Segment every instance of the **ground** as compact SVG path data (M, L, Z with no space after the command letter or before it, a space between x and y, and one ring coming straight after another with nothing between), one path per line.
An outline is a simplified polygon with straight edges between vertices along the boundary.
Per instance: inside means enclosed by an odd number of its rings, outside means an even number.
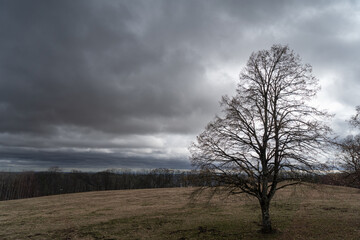
M360 239L360 189L321 185L304 185L292 187L279 191L272 202L270 211L273 225L277 233L263 236L260 232L261 215L258 202L254 199L244 195L228 197L216 196L209 201L205 196L192 202L189 197L194 188L182 188L106 191L60 195L28 199L5 201L0 202L0 239L176 239L180 240L191 239Z

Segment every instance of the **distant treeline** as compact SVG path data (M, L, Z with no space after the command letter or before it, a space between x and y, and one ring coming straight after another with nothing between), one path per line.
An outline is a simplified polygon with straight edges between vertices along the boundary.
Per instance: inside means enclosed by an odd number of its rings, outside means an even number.
M317 177L318 179L316 182L318 183L330 185L345 186L347 187L360 188L360 180L358 176L354 174L351 174L343 172L339 173L331 173Z
M195 186L205 186L216 185L216 183L212 178L208 178L206 174L201 174L195 171L178 171L167 169L156 169L148 171L135 172L131 171L122 171L110 170L94 173L76 171L68 172L63 172L58 168L54 167L45 172L0 172L0 200L6 200L27 198L69 193L74 193L92 191L133 189L158 188L184 187ZM305 182L346 186L360 188L360 182L354 178L343 173L333 173L329 174L307 174L297 175L298 178Z
M111 170L95 173L90 173L77 171L73 171L69 173L59 171L56 167L46 172L23 172L19 173L11 172L0 172L0 200L5 200L27 198L51 195L92 191L131 189L159 188L182 187L194 186L198 184L195 179L195 173L184 171L177 171L166 169L157 169L149 171L136 172L128 171L117 171Z

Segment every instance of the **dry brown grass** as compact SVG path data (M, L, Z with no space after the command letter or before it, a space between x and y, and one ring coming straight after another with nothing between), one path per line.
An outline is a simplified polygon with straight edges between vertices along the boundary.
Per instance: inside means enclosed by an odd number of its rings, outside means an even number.
M263 236L259 233L260 211L256 200L245 196L230 197L226 198L217 196L209 202L204 198L198 199L195 203L188 200L193 188L153 189L139 190L105 191L62 195L0 202L0 239L263 239L360 239L360 190L349 188L318 185L310 186L294 186L278 192L272 203L271 210L273 224L278 230L276 234Z

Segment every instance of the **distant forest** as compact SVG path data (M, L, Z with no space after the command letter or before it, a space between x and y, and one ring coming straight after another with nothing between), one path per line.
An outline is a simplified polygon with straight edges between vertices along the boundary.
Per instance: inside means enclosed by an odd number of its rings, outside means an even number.
M186 187L194 185L193 172L177 171L166 169L157 169L149 171L136 172L128 171L120 171L110 170L94 173L76 171L68 172L62 172L57 168L52 168L45 172L0 172L0 200L5 200L26 198L60 194L93 191L131 189L159 188L182 187Z
M109 170L95 173L81 172L75 170L71 172L63 172L58 168L54 167L45 172L0 172L0 200L6 200L27 198L61 194L94 191L131 189L164 188L181 187L200 186L216 184L209 179L198 172L194 171L182 171L166 169L157 169L139 172ZM308 182L355 187L360 188L359 182L355 182L344 174L340 173L335 174L317 175L301 175L303 181Z

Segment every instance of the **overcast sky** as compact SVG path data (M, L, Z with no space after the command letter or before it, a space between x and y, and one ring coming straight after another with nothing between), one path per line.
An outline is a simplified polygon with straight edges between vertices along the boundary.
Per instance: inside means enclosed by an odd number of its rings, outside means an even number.
M33 1L0 0L0 170L43 170L53 166L58 166L66 170L75 169L96 171L111 168L159 168L190 169L188 146L219 111L219 101L222 95L233 95L240 72L252 52L269 48L274 44L286 44L302 57L304 63L312 64L314 74L320 81L322 88L315 103L336 115L332 123L335 132L345 135L349 132L345 122L354 112L355 106L360 104L360 1L295 1L165 0L91 1L53 0Z

